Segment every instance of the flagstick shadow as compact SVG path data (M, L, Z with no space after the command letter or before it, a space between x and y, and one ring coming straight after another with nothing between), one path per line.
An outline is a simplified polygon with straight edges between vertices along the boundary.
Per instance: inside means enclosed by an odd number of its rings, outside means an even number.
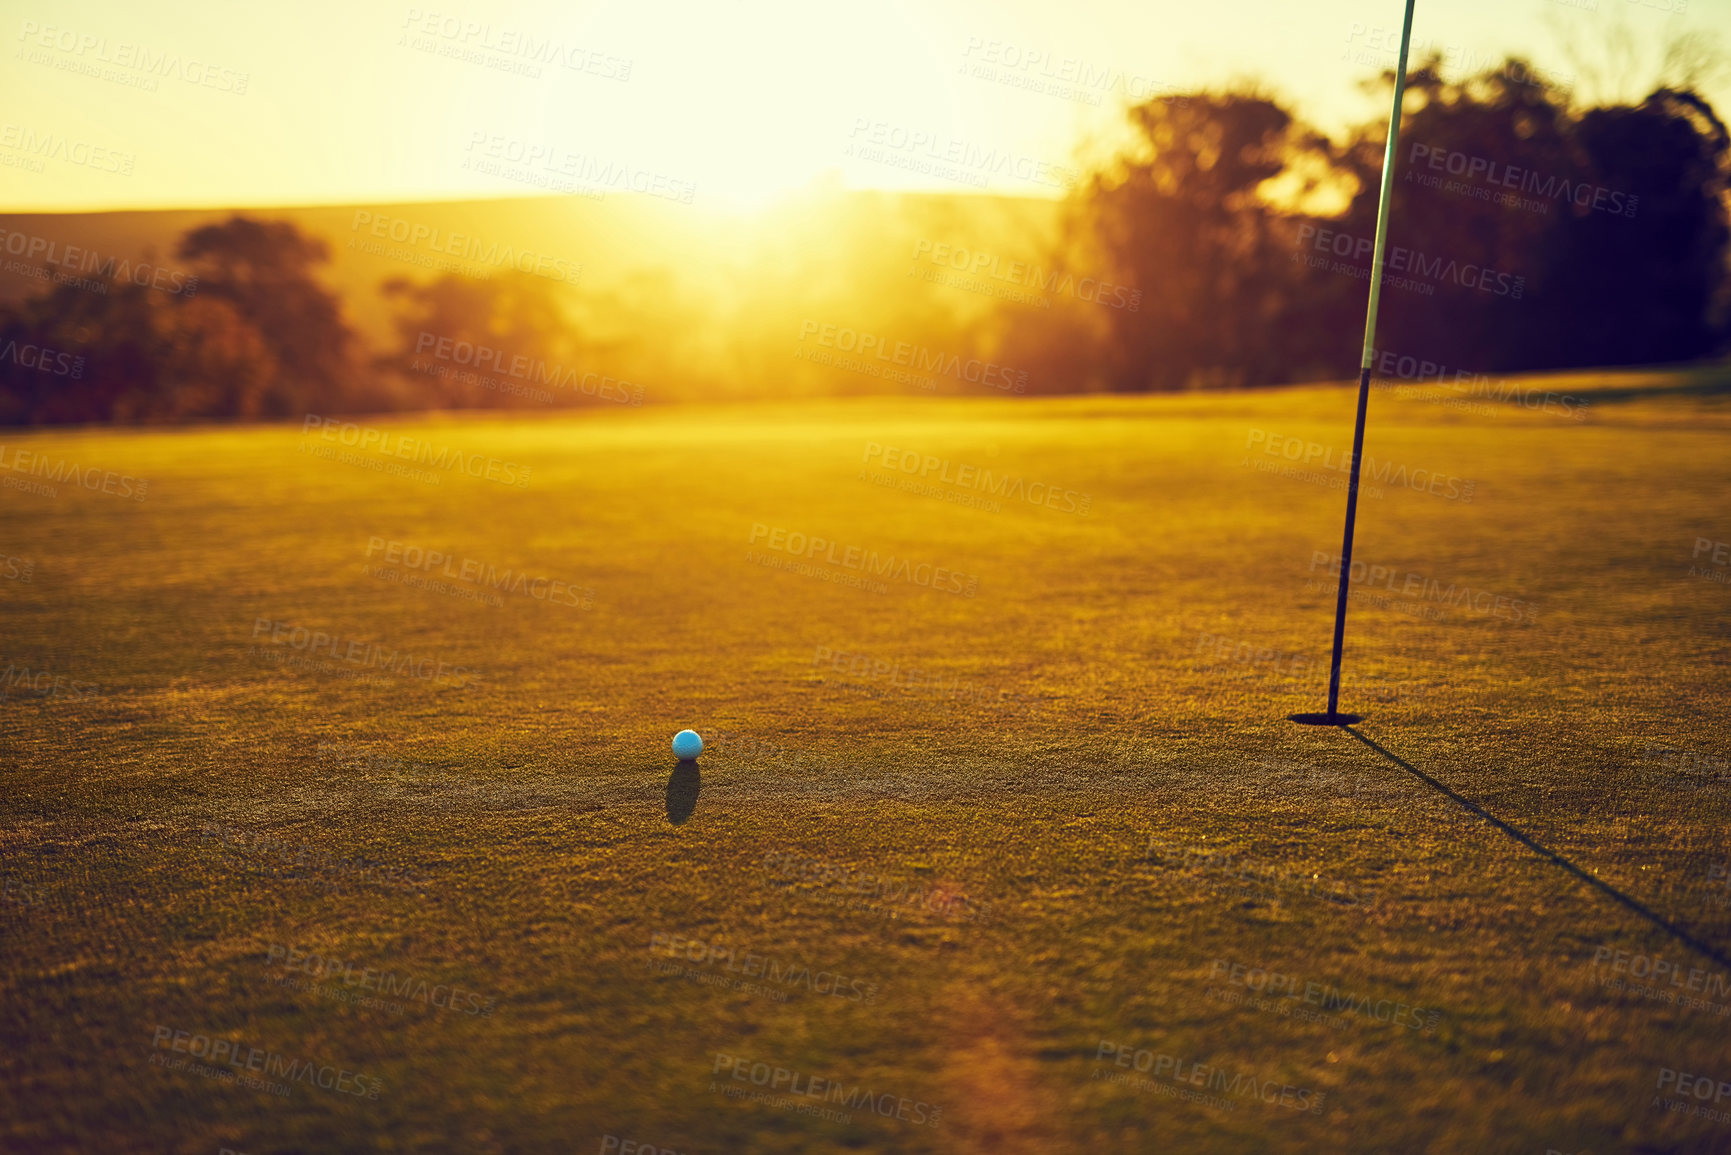
M1605 894L1676 939L1724 967L1731 969L1731 960L1724 952L1700 940L1656 913L1637 900L1591 874L1494 815L1359 732L1350 725L1340 727L1359 741L1423 781L1470 812L1482 818L1506 834Z

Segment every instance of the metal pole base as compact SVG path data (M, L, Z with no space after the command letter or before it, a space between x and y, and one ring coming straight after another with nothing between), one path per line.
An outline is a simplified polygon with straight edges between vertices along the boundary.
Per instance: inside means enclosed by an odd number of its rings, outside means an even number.
M1353 724L1362 720L1361 715L1330 712L1328 713L1298 713L1289 716L1288 720L1301 725L1324 726L1343 726Z

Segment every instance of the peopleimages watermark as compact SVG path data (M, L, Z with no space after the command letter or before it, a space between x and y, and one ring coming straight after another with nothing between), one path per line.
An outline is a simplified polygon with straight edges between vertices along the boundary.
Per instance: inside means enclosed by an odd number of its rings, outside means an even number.
M1083 59L1020 46L1013 42L970 36L962 54L961 74L1045 95L1098 107L1107 93L1118 93L1138 104L1174 90L1172 86L1107 65L1096 65ZM1185 103L1182 97L1167 97L1179 103Z
M1240 666L1259 676L1296 683L1313 669L1314 659L1307 655L1287 652L1276 647L1267 646L1208 631L1197 631L1197 642L1194 653L1214 660L1215 664L1194 668L1194 672L1211 674L1231 671ZM1233 666L1223 666L1220 662L1230 662Z
M454 364L432 362L416 354L409 361L407 370L453 384L474 387L550 405L557 400L552 393L518 382L494 377L464 369Z
M1321 1115L1327 1094L1270 1079L1263 1079L1153 1050L1102 1039L1098 1045L1092 1079L1131 1086L1135 1088L1235 1109L1247 1098L1302 1113ZM1116 1075L1100 1064L1109 1057L1116 1067L1150 1073L1162 1083ZM1212 1096L1199 1092L1172 1093L1178 1087L1199 1088L1220 1093Z
M33 906L43 902L43 893L31 883L13 876L0 877L0 901L28 906Z
M409 773L439 774L439 769L429 764L407 759L348 743L320 742L315 752L333 756L335 765L351 768Z
M347 247L426 267L466 272L463 262L473 262L476 267L498 269L507 268L562 283L577 284L583 267L581 262L523 247L489 241L471 234L449 231L408 218L390 216L358 208L351 219L351 233L359 233L364 225L368 236L408 246L408 252L387 251L382 246L360 247L358 237L351 237ZM417 259L422 255L414 250L424 250L425 259ZM441 262L438 258L454 258Z
M21 367L50 375L77 380L82 378L85 362L85 356L29 343L21 344L15 340L8 340L0 349L0 362L10 362Z
M910 385L929 392L937 392L940 383L934 378L920 375L892 364L886 365L877 361L865 360L826 348L805 346L803 334L793 353L793 360L806 362L827 368L837 369L898 384Z
M1353 1015L1359 1020L1389 1024L1426 1035L1433 1032L1442 1012L1393 1000L1342 991L1336 984L1305 979L1300 976L1217 958L1210 961L1209 980L1208 997L1288 1017L1329 1024L1340 1028L1349 1022L1341 1014Z
M778 1002L785 1002L789 993L801 988L812 994L828 996L868 1006L876 1002L878 985L828 969L814 970L807 964L779 959L775 956L677 933L653 932L649 942L650 965L663 974L682 974L706 985L717 985L749 994L763 994ZM684 962L695 962L703 971L684 966ZM669 964L660 963L659 958L681 961ZM719 972L710 969L721 963Z
M1722 584L1731 583L1731 543L1697 536L1694 544L1688 576L1695 577ZM1712 568L1698 560L1706 553Z
M1078 171L1072 166L1055 164L1002 148L991 148L933 131L856 116L844 155L987 189L991 175L1068 191L1078 183Z
M1029 482L1019 475L1001 473L995 476L989 466L955 462L916 450L869 441L865 444L861 462L870 465L875 457L881 466L895 473L881 475L861 470L860 479L885 484L880 478L890 478L898 487L921 496L939 496L956 504L975 505L998 513L995 503L985 503L985 497L1014 501L1019 499L1031 506L1088 517L1092 501L1091 494L1041 481ZM935 482L955 486L960 492L939 490ZM974 494L985 495L976 500Z
M1635 216L1639 197L1585 182L1552 176L1544 180L1536 171L1475 155L1414 142L1409 157L1410 162L1404 180L1494 201L1509 206L1547 211L1550 206L1539 201L1527 201L1509 190L1555 201L1559 199L1574 206L1631 218ZM1453 182L1443 183L1437 173L1463 177L1467 183ZM1419 159L1424 159L1432 174L1415 171ZM1481 181L1492 188L1471 187L1474 181Z
M1412 799L1412 791L1395 780L1362 774L1348 774L1327 766L1319 766L1312 762L1265 756L1246 760L1245 766L1260 771L1264 786L1274 789L1291 789L1293 793L1322 793L1325 789L1337 796L1348 795L1353 801L1395 804ZM1347 690L1347 679L1343 675L1342 690Z
M710 1088L732 1097L747 1097L769 1105L844 1122L852 1120L836 1111L818 1111L814 1103L843 1104L850 1110L866 1109L879 1116L925 1126L937 1126L941 1119L942 1109L927 1102L891 1093L878 1093L854 1080L841 1080L804 1074L792 1069L716 1051L712 1075L719 1075L726 1071L733 1080L764 1088L767 1096L746 1095L743 1091L712 1079Z
M808 750L776 744L755 736L720 730L705 742L704 758L722 762L734 762L761 767L770 767L797 772L808 769L835 771L851 768L851 764L840 761L832 755L814 753Z
M685 204L693 204L697 183L585 153L481 130L472 130L462 168L567 193L604 195L608 192L633 192Z
M622 1140L619 1136L608 1134L602 1137L598 1155L686 1155L674 1149L631 1139Z
M505 25L501 26L410 6L401 27L407 30L399 41L400 45L539 79L541 65L554 64L565 70L623 83L629 81L634 61L567 43L559 38Z
M437 574L494 591L529 597L550 604L582 609L593 609L594 589L567 582L508 568L501 571L494 565L375 535L369 537L364 556L370 560L380 554L387 565L427 575ZM369 567L368 576L381 577L380 566ZM416 584L402 577L403 584Z
M413 876L401 867L353 856L338 855L327 848L304 843L291 843L268 834L246 830L224 823L207 823L201 828L200 847L217 842L224 854L244 864L268 871L282 869L307 872L306 878L290 875L289 880L314 882L328 890L337 891L347 883L366 883L411 893L427 888L431 880Z
M35 63L156 92L162 79L177 79L194 86L245 96L251 74L216 65L127 41L110 44L108 38L25 19L18 37L27 46L17 57Z
M394 647L320 630L314 630L285 621L260 617L255 620L251 636L255 643L263 636L271 645L313 656L323 654L362 670L378 670L397 675L404 675L439 684L455 679L454 684L458 689L471 684L476 672L468 667L447 664L444 660L415 655Z
M97 295L107 296L110 285L104 281L67 274L51 267L34 265L24 261L7 260L0 264L0 271L25 278L62 286L70 287Z
M456 470L466 475L520 488L527 486L532 467L446 446L435 446L429 442L390 431L308 413L303 422L301 452L382 472L392 472L386 466L396 466L394 458L448 471ZM303 435L316 429L321 440L361 451L354 454L339 454L334 448L326 450L319 446L307 447ZM440 474L398 466L406 476L436 484L440 481Z
M557 365L549 365L543 358L533 358L476 342L440 336L423 330L418 334L414 351L416 355L430 353L434 358L460 366L473 366L477 372L488 369L504 373L515 380L580 392L604 401L641 406L645 387L592 371L583 372ZM542 393L547 400L552 400L552 395Z
M13 692L21 690L40 698L68 697L77 700L87 699L97 696L102 689L95 683L81 682L69 675L41 669L33 671L29 666L22 666L9 659L0 675L0 701L10 700Z
M1252 468L1258 472L1345 492L1350 486L1349 478L1299 467L1279 461L1265 461L1246 455L1239 463L1239 468ZM1358 496L1367 500L1381 500L1385 495L1380 487L1373 484L1361 483ZM1278 457L1275 446L1264 446L1268 456ZM1291 443L1302 453L1302 444L1294 438Z
M1450 500L1472 503L1477 482L1437 471L1420 468L1410 470L1404 465L1366 455L1360 460L1361 475L1376 485L1405 488ZM1343 475L1341 489L1347 488L1352 465L1351 455L1337 448L1256 428L1247 431L1246 450L1260 446L1264 456L1315 467ZM1262 462L1253 462L1260 471L1266 471ZM1253 463L1247 455L1243 464ZM1381 492L1371 494L1380 498Z
M1315 687L1316 659L1308 655L1288 652L1279 648L1205 630L1197 630L1197 642L1193 654L1210 660L1208 664L1191 666L1192 673L1260 683L1271 688L1309 691ZM1350 669L1342 672L1341 690L1368 696L1377 701L1385 702L1429 696L1432 689L1419 683L1376 675L1362 675Z
M286 976L300 975L313 985L311 993L358 1005L377 1005L387 1009L400 1006L382 1000L399 999L422 1003L427 1010L478 1017L491 1017L499 1000L451 984L435 983L413 975L399 975L396 970L363 967L289 944L274 943L267 946L265 968L280 967ZM355 994L359 992L377 992L377 997ZM343 984L340 990L333 985L339 978Z
M0 167L16 169L28 172L40 174L46 172L46 164L44 160L12 152L0 151Z
M1057 267L1042 270L1037 263L1018 260L1005 261L1001 256L976 249L925 239L916 240L910 275L919 275L922 279L1006 299L1049 307L1046 299L1018 291L1024 287L1036 293L1052 293L1099 306L1133 312L1139 311L1142 298L1141 290L1084 275L1078 282L1076 275ZM978 278L982 276L1014 288L999 290ZM921 259L937 267L937 271L920 270Z
M1145 857L1148 861L1158 862L1167 869L1194 871L1205 877L1211 875L1226 884L1222 894L1228 897L1259 898L1276 903L1287 896L1301 895L1364 911L1377 901L1373 890L1322 877L1318 872L1296 873L1246 854L1221 848L1186 846L1164 842L1150 835Z
M51 497L59 496L56 485L63 482L94 492L144 501L148 493L149 480L124 473L57 459L52 462L46 455L33 450L14 448L8 463L5 443L0 443L0 471L26 475L29 480L7 476L0 480L0 487Z
M779 556L749 548L744 560L759 566L881 596L889 592L889 585L859 573L808 562L798 555Z
M1433 53L1442 57L1445 70L1462 75L1491 72L1515 84L1550 87L1565 95L1573 90L1573 76L1544 72L1521 60L1500 58L1495 52L1423 38L1411 42L1410 55L1416 60ZM1403 36L1401 26L1370 25L1350 21L1346 41L1348 45L1340 59L1358 64L1393 65ZM1361 40L1363 46L1355 46L1355 42Z
M945 883L929 884L847 863L803 857L790 852L770 852L759 865L766 882L809 887L815 892L808 896L825 904L841 906L843 910L895 919L921 910L957 921L982 922L991 919L990 905L972 899L956 885Z
M1662 958L1603 945L1595 949L1591 966L1594 983L1601 987L1626 992L1651 1001L1658 1001L1687 1010L1704 1010L1720 1017L1731 1016L1731 1002L1716 1002L1712 999L1731 1000L1731 974L1692 967L1686 970L1679 964Z
M1689 1073L1668 1067L1661 1067L1658 1072L1656 1088L1661 1094L1654 1096L1651 1106L1667 1112L1694 1116L1718 1123L1731 1122L1731 1106L1724 1103L1731 1098L1731 1080ZM1680 1097L1666 1099L1664 1092ZM1714 1105L1710 1107L1702 1105L1709 1101Z
M1589 400L1578 395L1539 390L1536 386L1515 384L1505 379L1493 380L1488 374L1467 370L1452 371L1445 365L1428 359L1379 350L1373 352L1373 387L1395 390L1397 396L1405 397L1418 392L1417 385L1434 385L1466 398L1483 398L1521 407L1570 417L1576 421L1584 421ZM1488 406L1471 408L1478 415L1494 416L1495 410ZM1452 407L1465 407L1464 402L1444 397L1443 402ZM1411 387L1396 381L1411 382Z
M1033 701L1002 690L993 692L958 677L948 680L902 661L876 658L862 652L821 646L815 647L813 663L855 679L855 684L867 690L880 685L898 692L898 697L950 713L966 708L984 708L1002 712L1034 714L1037 706Z
M490 811L527 811L555 804L556 798L514 777L501 781L490 781L382 751L342 742L320 742L315 750L333 766L362 772L337 779L344 787L417 810L436 808L474 814L478 805Z
M1397 245L1389 246L1382 272L1385 284L1431 295L1437 282L1448 282L1458 286L1516 300L1522 299L1526 278L1471 263L1462 263L1452 258L1434 257ZM1301 250L1308 241L1315 251L1354 262L1374 255L1373 239L1306 223L1299 227L1295 244ZM1353 263L1329 262L1326 258L1309 258L1302 252L1294 252L1293 260L1368 280L1371 269ZM1395 275L1408 272L1424 280L1418 281Z
M1390 593L1417 600L1415 604L1430 608L1426 603L1468 609L1481 615L1516 622L1534 622L1537 618L1537 607L1535 603L1464 585L1448 584L1414 571L1401 572L1396 568L1353 559L1350 575L1353 590L1385 589ZM1319 569L1338 584L1342 559L1340 555L1331 555L1323 551L1313 551L1309 569L1314 575ZM1321 588L1313 577L1309 582Z
M958 354L935 350L917 344L847 327L807 320L801 323L799 342L815 336L817 346L875 358L863 364L872 368L898 369L904 367L923 373L932 373L1017 394L1025 392L1028 373L977 358L965 359ZM796 349L795 358L803 356Z
M1710 889L1720 893L1709 894L1705 904L1721 907L1731 907L1731 861L1714 861L1708 865L1707 877Z
M1731 759L1700 751L1659 744L1649 744L1643 752L1642 762L1664 767L1672 772L1670 778L1660 784L1667 787L1702 791L1716 795L1731 793Z
M38 132L35 128L8 122L0 126L0 147L25 154L40 164L48 160L58 160L67 164L122 176L132 176L136 155L50 131ZM40 166L34 171L44 171Z
M1710 782L1731 780L1731 760L1697 751L1683 749L1661 744L1650 744L1643 750L1643 762L1660 764L1674 771L1681 778Z
M173 1070L189 1069L207 1078L262 1089L286 1098L294 1083L304 1083L337 1094L377 1100L383 1088L382 1080L352 1071L343 1066L295 1059L280 1053L223 1037L218 1032L200 1033L157 1025L152 1036L150 1065ZM189 1067L187 1060L171 1061L164 1052L205 1059L209 1065ZM279 1079L283 1082L267 1088L251 1072L262 1072L267 1079Z
M39 278L47 275L58 281L106 294L109 282L136 285L179 296L192 296L198 289L197 275L151 263L113 256L104 257L99 251L84 245L68 244L56 239L17 230L0 229L0 246L8 256L24 258L22 262L10 262L6 270ZM94 274L104 280L84 282L72 274ZM41 260L48 269L34 269L23 263Z
M1389 610L1423 620L1440 622L1448 619L1449 613L1447 609L1421 601L1400 599L1362 587L1353 582L1348 595L1349 602L1359 605ZM1333 582L1307 576L1303 588L1307 591L1320 593L1326 596L1337 596L1339 588L1338 577Z
M881 557L875 549L854 545L844 546L839 542L794 530L754 523L747 542L755 548L761 540L764 548L809 563L819 561L828 566L856 572L863 578L884 578L891 582L903 581L922 588L972 598L977 592L979 578L930 562L918 562L891 554ZM756 548L748 552L747 560L756 560ZM838 548L842 549L841 557L835 556Z

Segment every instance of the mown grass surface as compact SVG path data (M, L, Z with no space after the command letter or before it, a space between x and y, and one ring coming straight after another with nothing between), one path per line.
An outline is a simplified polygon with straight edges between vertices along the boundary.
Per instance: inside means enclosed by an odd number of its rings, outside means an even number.
M4 553L31 561L30 580L0 580L9 686L0 714L5 806L3 1145L29 1151L603 1151L607 1135L688 1151L1715 1151L1731 1146L1731 1126L1654 1106L1664 1068L1731 1081L1731 970L1502 832L1353 735L1284 721L1322 704L1333 595L1315 555L1338 551L1341 490L1256 469L1267 435L1348 446L1351 392L1317 388L1242 394L1024 402L880 401L363 424L532 468L522 487L443 471L436 486L318 457L301 427L7 434L0 477L19 451L149 479L145 501L78 489L0 491ZM1537 382L1590 399L1586 419L1503 403L1463 411L1453 395L1377 391L1367 453L1474 485L1470 502L1390 485L1361 501L1358 557L1396 576L1488 593L1490 613L1403 595L1354 603L1345 706L1367 715L1358 733L1718 952L1731 952L1725 710L1731 589L1696 540L1730 541L1731 413L1716 376L1619 375ZM376 1101L295 1082L287 1099L151 1065L158 1027L229 1039L381 1081ZM760 523L977 578L972 598L890 579L883 593L765 567L747 556ZM1087 516L1003 497L996 512L873 484L885 445L1088 496ZM351 961L357 997L367 968L495 1000L493 1013L359 1006L288 985L275 945ZM723 1095L718 1054L893 1097L843 1123ZM285 666L263 618L472 671L368 685L358 662ZM1238 1002L1220 964L1274 971L1367 1001L1324 1022ZM1698 969L1710 1009L1602 985L1605 949ZM680 935L774 961L783 981L725 988L727 958L660 973L655 935ZM452 554L454 595L367 573L374 537ZM476 602L461 560L576 584L589 609L501 591L499 607ZM1103 1041L1171 1057L1142 1087L1104 1081ZM711 741L695 781L666 748L687 724ZM1250 1098L1247 1078L1304 1091L1314 1114ZM1179 1069L1226 1105L1172 1097ZM1428 1030L1382 1022L1405 1004ZM863 655L852 675L822 654Z

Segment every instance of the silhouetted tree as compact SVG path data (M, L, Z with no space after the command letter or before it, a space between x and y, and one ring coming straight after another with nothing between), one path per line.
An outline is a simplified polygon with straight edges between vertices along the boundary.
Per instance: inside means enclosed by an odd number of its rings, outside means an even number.
M1241 384L1283 379L1287 369L1283 342L1298 319L1291 294L1290 249L1274 231L1277 215L1260 193L1266 183L1288 171L1305 153L1328 157L1327 140L1305 128L1271 99L1241 94L1157 98L1129 110L1138 148L1093 178L1082 195L1099 248L1115 264L1119 278L1143 289L1142 309L1110 316L1109 380L1115 390L1169 389L1204 383Z
M275 371L271 352L259 335L226 301L168 294L126 281L107 281L102 292L66 283L0 313L0 422L34 424L98 422L143 423L265 415L262 399Z
M1440 80L1434 59L1413 73L1391 206L1389 243L1403 250L1403 267L1390 273L1424 287L1384 289L1378 343L1390 351L1474 371L1507 371L1693 359L1713 350L1723 334L1715 308L1726 286L1726 131L1699 96L1662 90L1637 107L1594 108L1578 113L1524 61L1514 60L1453 84ZM1384 127L1367 125L1342 152L1342 164L1358 182L1358 193L1342 219L1314 223L1366 241L1374 235ZM1324 314L1317 323L1347 351L1342 370L1356 367L1350 356L1362 318L1365 285L1316 271L1308 296Z
M423 407L510 407L577 404L617 399L618 387L609 385L603 399L594 368L584 361L585 346L564 310L556 284L535 275L514 271L483 280L448 273L426 284L399 277L385 281L380 290L394 306L401 347L379 359L380 368L401 376L414 403Z
M384 395L355 371L356 338L343 319L339 299L316 280L317 267L328 259L328 248L286 222L261 222L237 216L225 223L196 229L183 236L177 251L198 273L168 289L97 277L59 283L45 293L0 311L0 420L27 423L179 421L193 419L281 417L317 410L374 408ZM34 349L54 352L46 369Z
M1724 343L1728 248L1727 197L1731 152L1726 127L1698 94L1660 89L1638 106L1590 109L1582 115L1573 132L1583 169L1595 190L1610 189L1640 200L1629 217L1605 212L1601 205L1570 205L1562 214L1549 258L1551 275L1534 302L1546 312L1548 343L1510 344L1498 367L1516 368L1650 363L1693 359L1713 352Z
M358 341L343 317L340 298L318 281L318 269L329 261L329 248L322 239L305 236L289 221L259 221L238 215L225 222L192 230L182 238L177 253L199 273L199 295L227 302L258 333L270 351L275 370L258 400L267 415L286 416L314 410L362 406L371 389L358 372Z

